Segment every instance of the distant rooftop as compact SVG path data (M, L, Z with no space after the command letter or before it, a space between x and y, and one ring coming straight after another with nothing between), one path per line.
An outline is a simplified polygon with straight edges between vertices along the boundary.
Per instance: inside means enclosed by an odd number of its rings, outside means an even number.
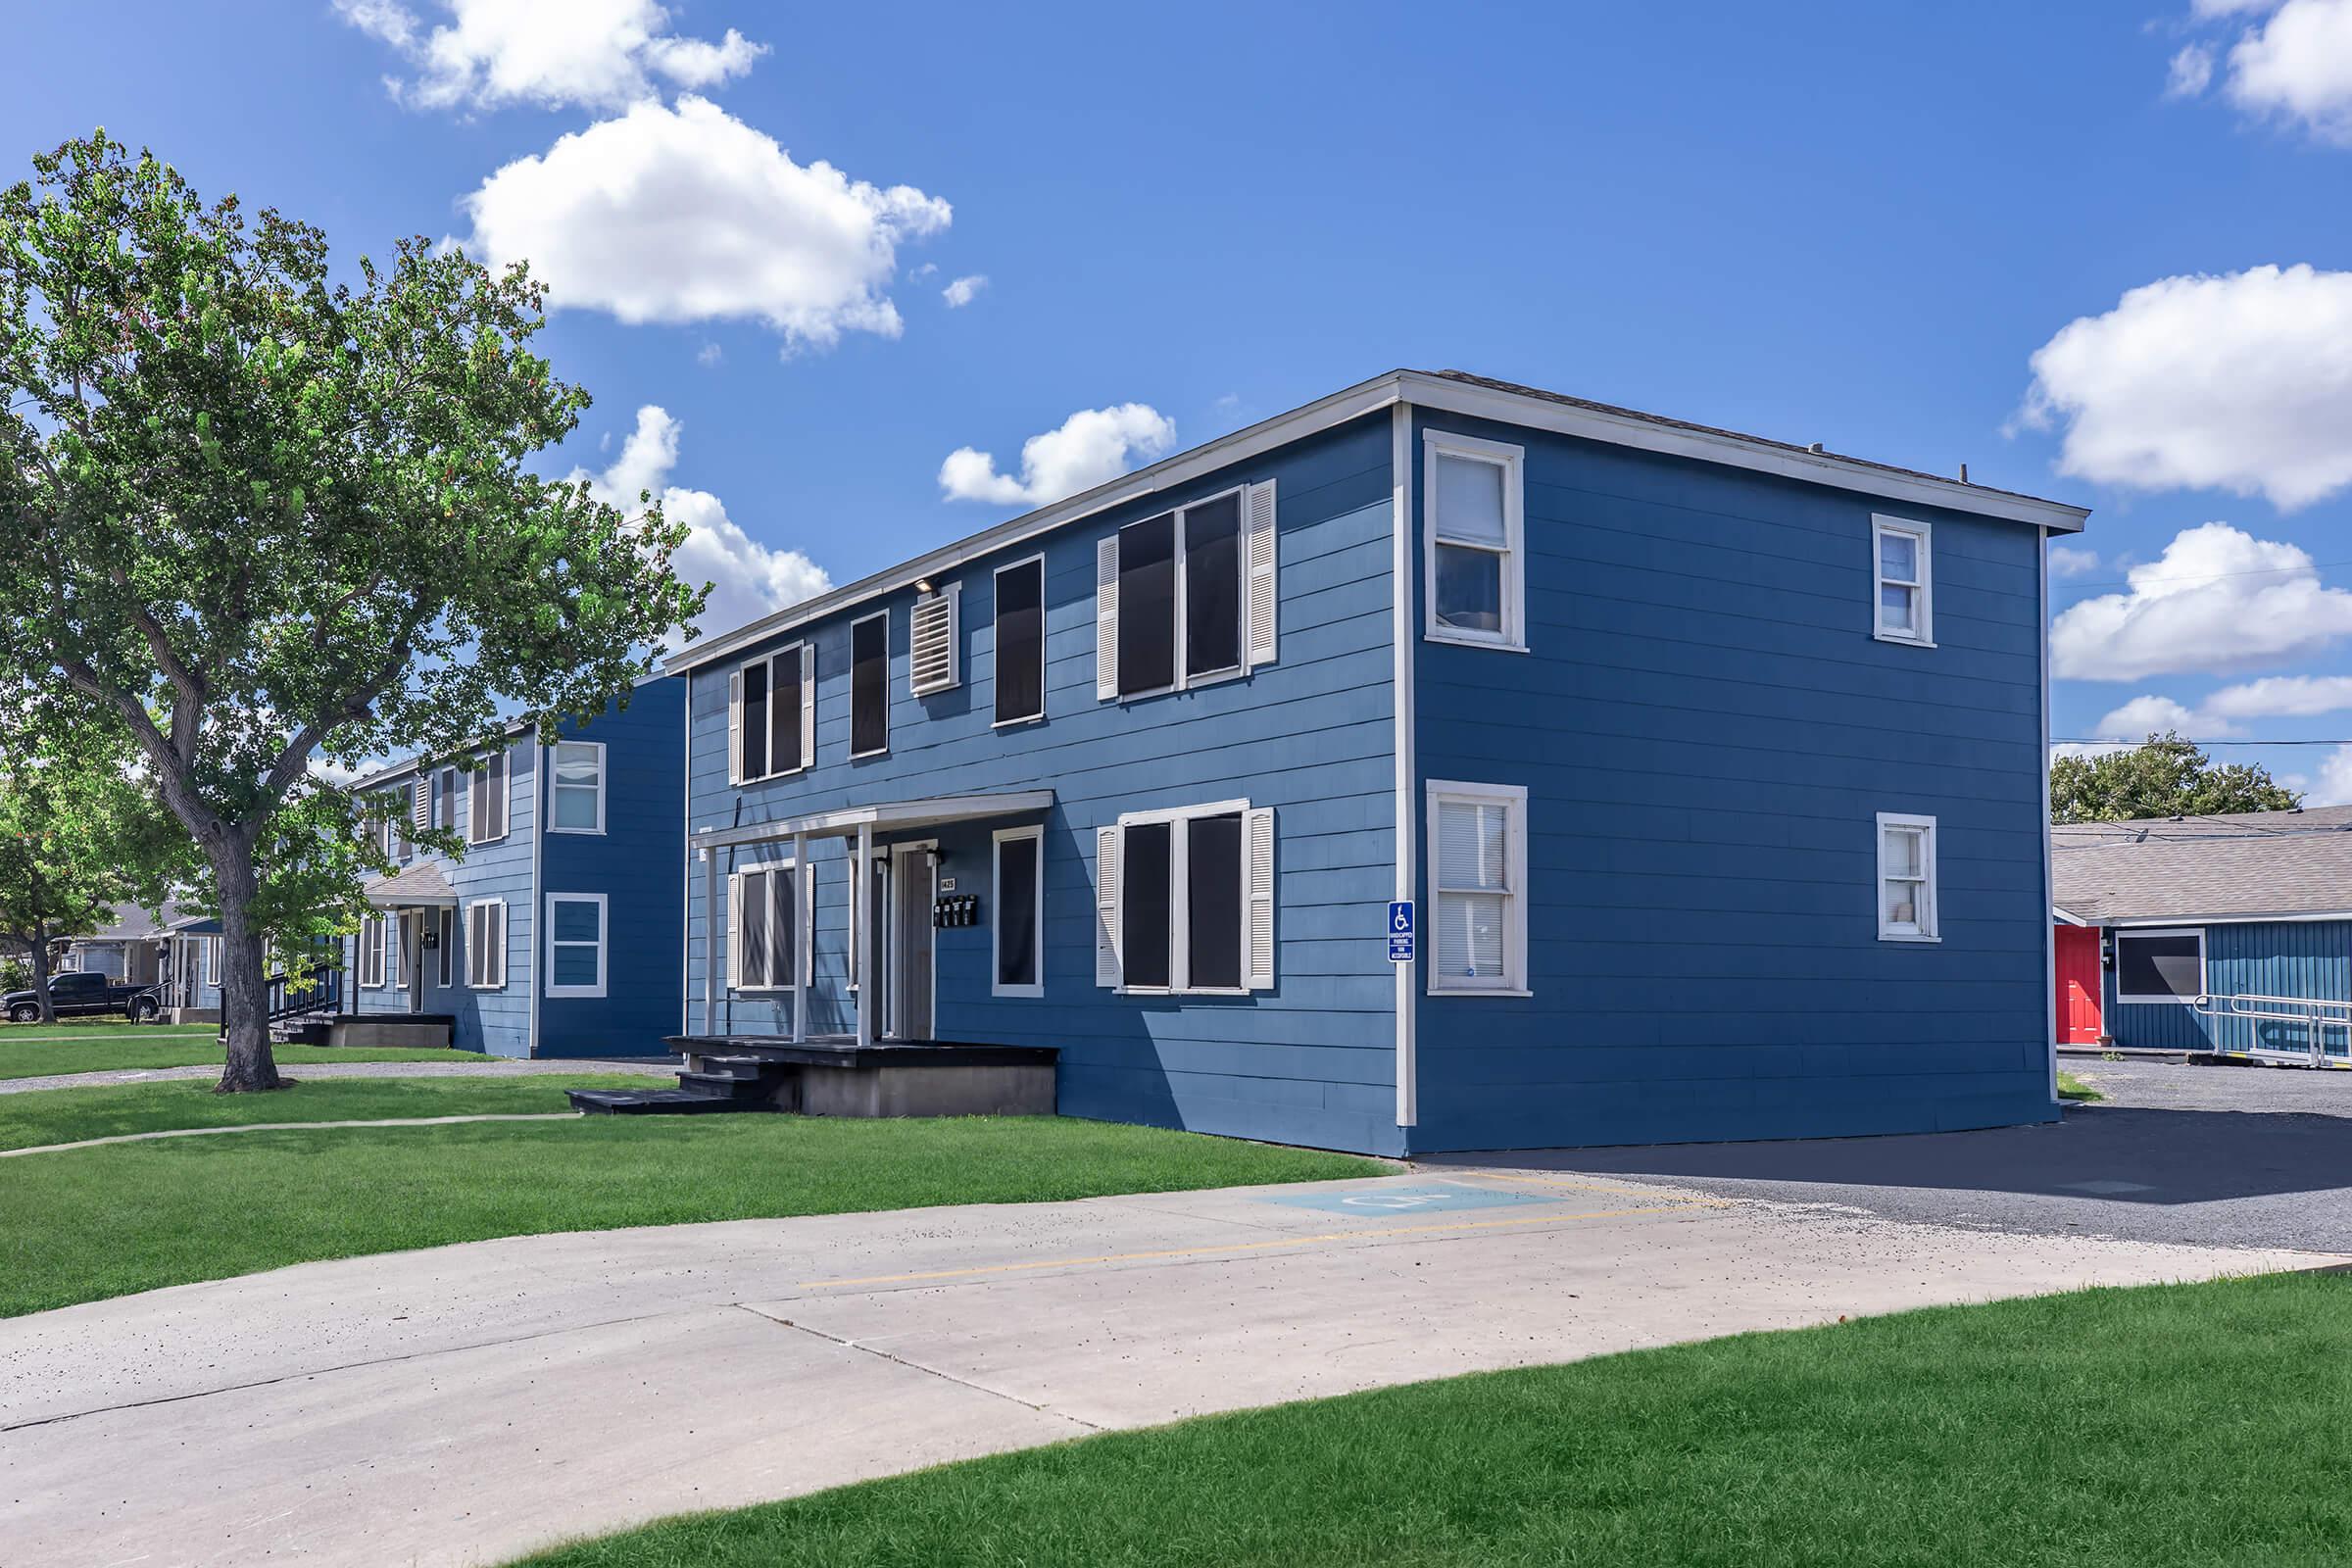
M2157 920L2245 920L2352 912L2352 805L2280 811L2164 817L2055 826L2052 831L2054 901L2059 908L2087 923Z

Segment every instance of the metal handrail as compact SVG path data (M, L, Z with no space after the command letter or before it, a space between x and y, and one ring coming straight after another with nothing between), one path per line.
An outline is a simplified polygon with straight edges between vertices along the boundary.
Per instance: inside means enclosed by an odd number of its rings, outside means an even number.
M2346 1066L2345 1058L2332 1056L2326 1047L2324 1031L2334 1027L2345 1031L2345 1055L2352 1058L2352 1000L2282 997L2263 994L2221 994L2196 997L2190 1005L2197 1014L2218 1020L2240 1019L2304 1025L2308 1031L2309 1047L2301 1050L2259 1044L2243 1050L2217 1046L2217 1055L2292 1061L2302 1059L2315 1066Z

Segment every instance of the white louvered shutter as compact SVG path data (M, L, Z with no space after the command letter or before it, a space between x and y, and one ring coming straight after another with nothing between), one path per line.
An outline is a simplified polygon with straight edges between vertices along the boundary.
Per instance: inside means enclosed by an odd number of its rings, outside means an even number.
M743 984L741 968L741 941L742 872L731 872L726 879L727 909L726 914L726 984L729 990L740 990Z
M1097 950L1097 982L1099 987L1115 988L1123 981L1119 940L1122 829L1115 825L1097 829L1097 861L1096 866L1098 917Z
M742 784L742 735L743 711L742 671L738 669L730 674L728 686L727 718L728 738L728 779L731 786Z
M815 761L816 682L814 643L810 641L802 643L800 652L801 732L801 753L804 767L813 766Z
M951 583L940 593L918 600L910 615L909 687L911 695L922 696L949 690L959 684L957 652L959 641L959 583Z
M1277 655L1277 610L1278 592L1275 483L1269 480L1247 487L1245 526L1245 557L1247 568L1247 668L1275 662Z
M430 775L421 773L412 785L411 816L414 827L418 830L429 830L432 825L432 788Z
M1115 700L1118 695L1118 654L1117 650L1119 543L1115 532L1098 541L1097 603L1097 667L1098 699L1102 701Z
M1274 810L1270 808L1250 809L1245 819L1246 890L1246 986L1254 992L1273 988L1275 962L1274 940L1275 874L1274 854Z

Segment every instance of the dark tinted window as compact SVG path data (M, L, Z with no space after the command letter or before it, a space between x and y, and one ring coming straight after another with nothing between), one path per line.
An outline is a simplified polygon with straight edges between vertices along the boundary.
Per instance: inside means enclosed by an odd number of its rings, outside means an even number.
M1188 907L1190 942L1190 986L1238 989L1242 984L1242 815L1232 813L1192 819L1188 825Z
M53 995L86 992L102 988L106 982L104 976L96 971L69 971L54 975L51 980L51 990Z
M888 747L888 661L887 654L888 620L886 614L861 621L853 627L853 678L852 754L875 753Z
M997 982L1007 987L1037 985L1037 956L1036 903L1039 840L1032 838L1003 840L999 844L997 902Z
M1122 696L1171 687L1175 680L1174 636L1174 517L1172 514L1130 525L1120 530L1117 650L1119 688Z
M788 986L794 982L797 960L797 906L792 872L777 871L770 873L771 914L769 936L770 961L769 978L771 985Z
M1131 987L1165 987L1170 983L1171 828L1167 823L1131 824L1124 832L1125 860L1119 899L1122 906L1121 956L1125 984Z
M801 650L795 646L772 659L771 743L769 753L776 772L789 772L801 766L808 760L801 754L803 698L801 682Z
M1043 713L1043 562L1033 562L999 572L995 578L996 591L995 717L1002 722L1037 716Z
M745 667L742 671L741 755L743 778L758 779L767 773L767 665L763 662Z
M739 971L741 982L747 986L765 985L768 971L768 898L766 877L747 876L739 883L744 906L738 912L738 927L743 946Z
M2120 996L2194 998L2204 993L2200 944L2198 936L2142 936L2119 934L2117 938L2118 986Z
M1188 510L1184 514L1186 662L1188 677L1237 668L1241 662L1241 622L1240 498L1237 494Z

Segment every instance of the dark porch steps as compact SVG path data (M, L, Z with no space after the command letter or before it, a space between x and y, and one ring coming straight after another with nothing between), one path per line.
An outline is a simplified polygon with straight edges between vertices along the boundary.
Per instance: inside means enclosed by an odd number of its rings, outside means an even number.
M566 1094L573 1107L586 1114L696 1114L778 1110L776 1079L788 1070L756 1056L705 1057L703 1069L678 1071L678 1088L655 1090L571 1090Z

